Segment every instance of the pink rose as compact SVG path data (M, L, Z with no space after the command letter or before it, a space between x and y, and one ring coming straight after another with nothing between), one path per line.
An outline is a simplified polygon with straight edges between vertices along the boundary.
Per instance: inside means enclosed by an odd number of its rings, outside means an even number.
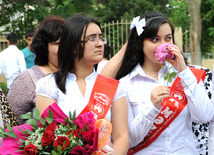
M91 131L83 131L82 134L82 136L89 145L93 145L93 132Z
M170 51L165 47L175 47L171 44L166 43L159 45L155 50L155 52L156 60L160 60L160 64L161 62L162 64L166 57L168 57L170 59L174 57L174 54L170 53L172 52Z

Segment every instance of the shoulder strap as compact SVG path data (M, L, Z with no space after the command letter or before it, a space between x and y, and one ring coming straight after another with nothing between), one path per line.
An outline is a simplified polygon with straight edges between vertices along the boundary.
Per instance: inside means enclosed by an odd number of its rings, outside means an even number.
M34 83L35 86L38 80L33 70L34 69L27 69L27 70L31 77Z

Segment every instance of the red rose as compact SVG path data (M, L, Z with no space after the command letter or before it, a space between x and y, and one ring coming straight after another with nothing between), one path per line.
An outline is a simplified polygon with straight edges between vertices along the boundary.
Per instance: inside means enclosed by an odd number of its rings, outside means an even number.
M80 129L76 129L75 131L74 129L72 136L79 137L80 137L81 133L81 130ZM67 135L71 134L72 130L69 130L67 133Z
M42 144L43 146L47 146L53 143L55 139L55 136L53 132L49 130L45 130L45 131L42 138Z
M53 122L47 126L46 130L54 131L59 125L55 122Z
M93 144L93 132L91 131L83 131L82 134L82 136L89 145L92 146Z
M90 155L88 152L87 148L83 147L79 145L76 146L76 147L72 149L71 154L80 155Z
M68 138L64 136L58 136L56 141L54 143L55 148L58 148L56 147L61 146L62 152L64 150L69 146L70 142ZM64 149L63 145L65 141L65 147Z
M38 147L34 145L31 143L24 148L25 155L36 155L40 152L38 152Z
M87 142L86 147L78 146L80 145L76 146L73 150L72 148L71 154L80 155L90 155L94 152L97 151L98 147L98 136L99 130L97 129L89 131L84 131L82 132L82 136Z

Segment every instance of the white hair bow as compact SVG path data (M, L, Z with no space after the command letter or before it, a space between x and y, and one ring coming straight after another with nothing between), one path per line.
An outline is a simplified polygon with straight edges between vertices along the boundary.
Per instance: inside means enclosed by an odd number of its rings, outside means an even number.
M140 17L139 15L138 17L134 17L130 27L130 29L134 29L132 28L136 27L138 35L139 36L143 33L144 29L142 28L146 26L146 23L145 18L144 18L139 21Z

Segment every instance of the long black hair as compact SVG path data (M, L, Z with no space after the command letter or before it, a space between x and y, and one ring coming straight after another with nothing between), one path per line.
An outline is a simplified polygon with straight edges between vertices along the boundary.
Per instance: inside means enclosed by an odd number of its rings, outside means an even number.
M85 40L85 36L87 28L90 23L94 23L98 25L101 29L100 23L95 19L91 17L86 16L81 13L77 13L79 14L75 14L68 19L67 20L63 28L60 39L58 54L58 64L59 70L55 73L54 74L56 83L59 89L64 93L66 93L65 85L68 72L72 71L74 68L74 62L76 58L79 58L79 60L83 57L84 51L84 43L82 46L81 42L81 38L83 35L83 40Z
M139 37L136 30L136 27L131 30L128 41L127 48L124 55L121 65L117 73L115 78L119 80L121 78L125 76L133 70L135 66L139 63L142 65L144 62L144 58L143 43L144 39L148 38L152 38L156 36L161 25L165 23L168 23L170 26L172 31L173 43L174 41L174 27L171 23L166 16L158 12L151 12L143 14L140 18L140 20L144 18L145 18L146 24L146 25L143 32Z

